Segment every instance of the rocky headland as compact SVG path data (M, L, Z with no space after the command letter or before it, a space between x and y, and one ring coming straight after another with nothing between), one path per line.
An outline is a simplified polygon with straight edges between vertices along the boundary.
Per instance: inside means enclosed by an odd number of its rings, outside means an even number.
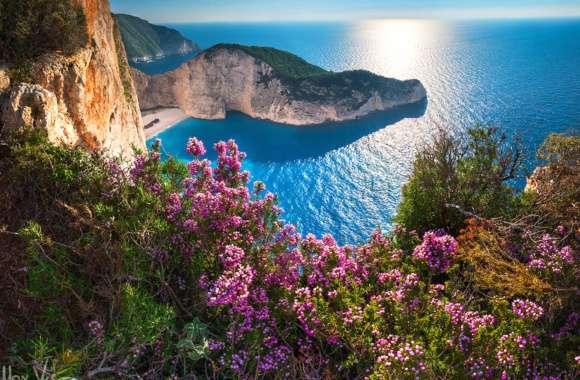
M198 45L194 42L184 37L176 30L167 27L152 24L147 21L134 16L123 14L115 14L114 17L118 24L129 60L133 62L147 62L163 58L174 55L184 55L198 52L200 50Z
M174 71L154 76L147 75L135 69L131 71L142 110L164 107L178 107L190 116L205 119L223 119L228 111L238 111L252 117L293 125L306 125L355 119L376 111L383 111L422 101L426 98L425 87L417 80L399 80L383 77L364 70L347 71L337 73L324 70L290 53L271 48L256 47L228 44L219 44L203 52Z

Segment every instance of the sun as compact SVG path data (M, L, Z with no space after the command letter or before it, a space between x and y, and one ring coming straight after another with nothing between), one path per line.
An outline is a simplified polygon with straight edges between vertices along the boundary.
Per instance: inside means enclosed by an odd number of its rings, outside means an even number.
M418 70L417 66L426 48L432 47L440 42L438 38L444 35L445 23L428 20L402 19L389 19L387 20L377 20L363 21L358 24L356 38L364 42L367 53L369 69L380 74L401 79L415 77Z

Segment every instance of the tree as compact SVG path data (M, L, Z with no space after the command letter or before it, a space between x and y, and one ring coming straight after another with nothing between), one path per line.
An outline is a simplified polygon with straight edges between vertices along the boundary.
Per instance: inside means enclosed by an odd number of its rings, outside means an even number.
M522 161L522 150L516 145L507 145L508 137L495 128L478 125L468 129L465 134L457 137L441 129L431 143L418 152L415 159L411 177L402 190L402 198L395 221L409 229L421 233L430 229L444 228L456 234L463 225L467 216L492 217L509 214L513 207L515 190L506 183L515 177Z

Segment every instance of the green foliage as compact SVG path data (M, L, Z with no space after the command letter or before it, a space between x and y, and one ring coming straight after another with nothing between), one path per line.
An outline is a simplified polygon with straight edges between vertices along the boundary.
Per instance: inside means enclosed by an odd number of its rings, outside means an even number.
M70 350L69 348L57 348L55 344L42 336L38 335L28 340L21 342L22 350L28 353L27 357L22 356L17 358L19 367L13 369L13 375L24 378L41 379L48 374L53 374L55 379L64 380L74 380L76 375L80 371L84 354L82 352Z
M194 51L198 50L197 45L191 41L183 37L178 31L162 26L153 25L146 21L137 17L123 14L116 14L114 15L120 30L127 54L129 59L145 57L154 57L160 55L166 55L179 54L184 47L187 47Z
M421 233L431 229L444 228L454 233L464 226L464 219L474 215L487 218L511 215L519 204L514 190L506 183L515 177L522 161L522 154L518 147L505 145L507 138L494 128L477 126L467 130L466 135L457 138L441 130L433 142L419 151L416 155L411 176L408 182L402 188L402 198L395 220L410 230L415 230Z
M33 67L30 61L25 61L20 63L15 67L9 70L10 79L13 83L17 83L30 82L32 79L32 71Z
M161 336L174 326L175 314L174 310L169 306L157 303L151 296L127 283L122 289L120 317L113 330L126 341L130 342L132 339L138 343L151 343Z
M47 52L61 52L65 54L71 54L81 47L86 45L88 39L87 34L85 16L81 9L72 6L69 0L32 0L22 1L0 0L0 52L0 59L18 63L35 58Z
M557 221L572 231L580 227L579 209L580 191L578 184L580 180L580 135L550 134L540 148L537 155L538 159L547 161L547 166L538 168L533 174L530 181L533 189L531 193L535 195L535 202L534 207L541 209L544 215L548 216L552 222Z
M129 66L124 53L123 55L123 47L117 23L115 26L115 30L114 35L116 52L120 75L124 91L124 96L128 103L132 103L133 99L133 85L129 70Z
M196 318L191 322L186 324L183 329L183 336L177 343L176 348L184 353L188 359L194 362L209 356L210 352L209 347L209 331L206 325Z
M235 44L219 44L207 50L208 55L211 57L212 52L223 49L240 50L254 57L263 61L272 67L276 74L281 78L293 80L302 79L317 75L327 74L328 71L309 63L303 59L291 53L273 48L267 47L247 46Z
M550 134L538 150L537 159L545 160L552 164L561 164L578 165L580 161L580 135Z

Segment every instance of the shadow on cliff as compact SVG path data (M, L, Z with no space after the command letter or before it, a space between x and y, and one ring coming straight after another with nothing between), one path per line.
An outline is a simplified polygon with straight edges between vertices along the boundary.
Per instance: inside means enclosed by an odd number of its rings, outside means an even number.
M162 139L163 150L169 154L183 160L190 160L190 156L185 151L185 145L188 138L194 136L202 140L208 148L208 158L212 160L216 158L211 146L216 142L222 140L234 139L252 161L265 162L280 162L319 157L331 151L350 144L367 135L407 118L417 118L424 115L427 105L427 99L422 102L397 108L389 111L374 113L363 118L351 121L335 123L329 123L313 126L292 126L254 119L237 112L228 113L226 120L208 120L190 119L162 133L158 137Z

